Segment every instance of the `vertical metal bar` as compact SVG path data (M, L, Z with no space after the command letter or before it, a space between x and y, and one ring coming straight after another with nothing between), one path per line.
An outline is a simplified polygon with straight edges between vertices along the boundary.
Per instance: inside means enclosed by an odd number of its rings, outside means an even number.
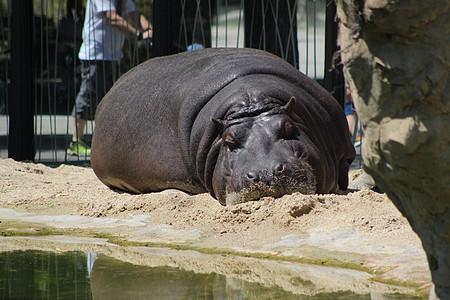
M316 5L316 1L314 1L313 4L313 11L314 19L313 23L314 33L313 37L314 41L314 80L317 80L317 26L316 22L317 16Z
M8 156L16 160L34 160L34 147L33 116L34 112L33 103L34 92L33 63L33 0L12 0L11 45L11 91L9 99L10 127L8 150Z
M325 56L325 70L324 81L325 87L335 98L338 101L342 108L344 108L345 95L344 78L341 64L340 63L340 58L337 40L338 36L338 23L336 20L336 6L334 1L329 1L326 8L326 14Z
M43 30L44 26L43 21L44 11L44 4L41 0L39 4L40 8L40 15L35 15L38 16L39 24L35 21L33 25L34 27L33 32L39 36L35 43L39 48L39 58L40 62L35 70L35 78L37 77L39 81L39 89L35 89L34 109L34 113L37 117L34 118L35 149L37 149L37 160L41 161L42 148L43 142L43 138L41 134L38 134L38 132L42 132L42 128L43 120L42 116L44 101L44 93L45 87L42 82L42 74L45 74L45 62L44 58L46 53L45 51L44 45L47 45L44 39L45 36Z
M306 32L306 66L305 73L308 77L309 75L309 20L308 5L309 1L306 1L305 5L306 17L306 28L305 26Z
M244 9L244 0L241 0L240 4L239 13L238 24L237 33L237 37L236 48L239 48L239 42L241 23L243 18L242 14Z
M174 54L175 50L173 46L172 16L172 1L160 0L154 0L153 5L153 29L154 27L153 36L153 55L154 57L172 54Z
M229 1L225 0L225 48L229 47L228 46L228 2Z

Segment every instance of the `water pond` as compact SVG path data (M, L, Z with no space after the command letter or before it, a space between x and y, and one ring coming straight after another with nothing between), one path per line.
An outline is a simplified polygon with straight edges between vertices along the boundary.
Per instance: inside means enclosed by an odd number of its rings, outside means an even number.
M13 251L0 252L0 299L372 299L371 292L360 294L349 291L317 291L313 293L297 294L287 290L280 286L247 281L242 279L246 272L251 273L249 269L240 270L238 264L233 272L242 276L227 276L214 272L206 273L190 271L171 266L161 266L151 267L122 261L97 252L83 252L79 251L57 252L34 250L19 250ZM300 277L293 277L288 280L293 286L297 285L306 291L314 290L315 284L308 279L304 279ZM383 299L411 299L411 296L396 294Z

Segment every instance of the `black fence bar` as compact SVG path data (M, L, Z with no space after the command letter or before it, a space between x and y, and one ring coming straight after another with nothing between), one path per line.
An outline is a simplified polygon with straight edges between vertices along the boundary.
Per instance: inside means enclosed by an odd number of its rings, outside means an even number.
M153 29L154 27L153 36L153 56L155 57L173 54L176 53L172 41L173 30L172 29L172 1L162 0L154 0L153 5Z
M326 9L325 38L325 63L324 84L325 88L329 91L344 109L345 99L345 87L342 66L340 58L337 37L338 39L338 23L336 17L336 7L335 2L332 0L327 3Z
M8 156L16 160L34 160L34 135L33 120L34 108L33 101L34 97L33 46L33 0L13 0L11 8L12 12L11 19L11 34L13 38L11 40L11 88L9 96L10 129L8 143Z

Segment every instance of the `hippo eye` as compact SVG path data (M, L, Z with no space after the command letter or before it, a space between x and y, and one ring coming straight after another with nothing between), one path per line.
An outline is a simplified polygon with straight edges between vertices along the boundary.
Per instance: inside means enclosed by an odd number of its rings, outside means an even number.
M294 129L294 125L290 122L289 121L285 121L283 122L282 122L280 130L280 137L286 139L291 137L293 133Z

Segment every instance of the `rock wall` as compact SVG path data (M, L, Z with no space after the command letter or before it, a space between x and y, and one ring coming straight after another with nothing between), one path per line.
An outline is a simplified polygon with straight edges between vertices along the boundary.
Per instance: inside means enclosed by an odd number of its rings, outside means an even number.
M377 184L389 197L409 221L413 229L420 237L426 252L435 288L430 294L430 298L450 299L450 101L450 1L446 0L336 0L340 29L339 41L345 75L350 87L357 111L364 129L363 157L366 170L371 174Z

